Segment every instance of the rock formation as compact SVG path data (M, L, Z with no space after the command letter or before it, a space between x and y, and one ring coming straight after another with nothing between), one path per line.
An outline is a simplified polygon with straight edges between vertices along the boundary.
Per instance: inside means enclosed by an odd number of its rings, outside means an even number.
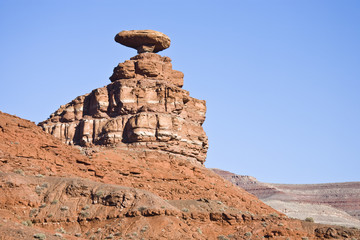
M208 140L202 126L205 119L206 107L205 101L196 99L189 96L189 92L183 89L183 73L172 69L171 59L152 52L158 52L170 46L170 39L165 35L156 31L146 30L144 31L124 31L115 36L115 40L124 45L138 49L139 54L115 67L110 79L112 83L104 87L96 89L90 93L78 97L69 103L61 107L51 115L49 119L39 124L45 131L60 139L65 143L73 145L89 146L96 145L116 145L120 147L130 147L140 149L165 151L182 157L192 161L204 163L208 147Z
M130 36L136 44L131 46L139 50L139 54L115 68L109 85L77 98L59 109L38 127L32 122L0 112L0 239L195 239L289 239L360 238L360 230L311 223L289 218L268 206L251 194L237 187L203 166L207 148L207 138L201 126L205 118L205 102L189 97L188 91L181 89L183 74L172 69L169 58L160 56L154 53L167 47L167 39L160 34L151 34L143 40L145 31L135 32L119 33L121 43L130 45L122 39Z

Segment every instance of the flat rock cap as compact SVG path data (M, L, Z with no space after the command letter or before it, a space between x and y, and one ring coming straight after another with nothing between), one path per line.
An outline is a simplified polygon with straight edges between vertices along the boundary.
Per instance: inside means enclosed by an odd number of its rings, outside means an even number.
M115 36L115 41L121 44L138 50L138 53L145 52L153 52L155 53L164 50L170 46L170 38L166 35L160 32L152 30L131 30L127 31L122 31Z

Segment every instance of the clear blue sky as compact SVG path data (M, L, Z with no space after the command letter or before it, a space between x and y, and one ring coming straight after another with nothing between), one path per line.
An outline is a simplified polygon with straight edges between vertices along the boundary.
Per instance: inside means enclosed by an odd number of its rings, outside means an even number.
M70 101L76 97L108 84L113 67L135 55L135 51L117 44L113 39L120 30L143 29L154 29L165 33L172 39L172 46L159 54L172 57L174 69L184 72L185 88L193 97L207 100L207 118L204 125L210 144L206 166L219 168L240 174L253 176L262 181L281 183L312 183L346 181L360 181L360 0L299 0L173 1L63 0L59 1L39 0L0 0L0 80L0 110L37 122L44 120L61 105Z

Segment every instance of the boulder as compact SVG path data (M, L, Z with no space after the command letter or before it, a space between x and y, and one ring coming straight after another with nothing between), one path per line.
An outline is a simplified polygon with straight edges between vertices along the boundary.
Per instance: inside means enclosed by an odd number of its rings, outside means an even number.
M165 49L170 46L170 38L164 34L160 32L152 30L131 30L129 31L123 31L119 33L115 36L115 41L123 45L136 49L139 53L148 52L152 52L156 53Z

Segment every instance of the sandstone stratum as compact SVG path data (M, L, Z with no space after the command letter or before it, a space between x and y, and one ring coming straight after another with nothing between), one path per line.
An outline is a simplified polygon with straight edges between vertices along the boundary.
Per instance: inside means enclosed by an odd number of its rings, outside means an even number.
M38 126L31 122L5 113L0 112L0 239L221 239L289 239L293 240L318 239L360 239L360 230L312 223L289 218L265 204L256 197L219 176L204 166L209 142L202 127L205 118L206 108L205 101L192 98L183 88L183 74L171 68L171 59L154 53L170 47L170 39L164 34L150 30L124 31L115 36L115 40L138 51L137 55L115 67L108 85L81 96L62 106Z

